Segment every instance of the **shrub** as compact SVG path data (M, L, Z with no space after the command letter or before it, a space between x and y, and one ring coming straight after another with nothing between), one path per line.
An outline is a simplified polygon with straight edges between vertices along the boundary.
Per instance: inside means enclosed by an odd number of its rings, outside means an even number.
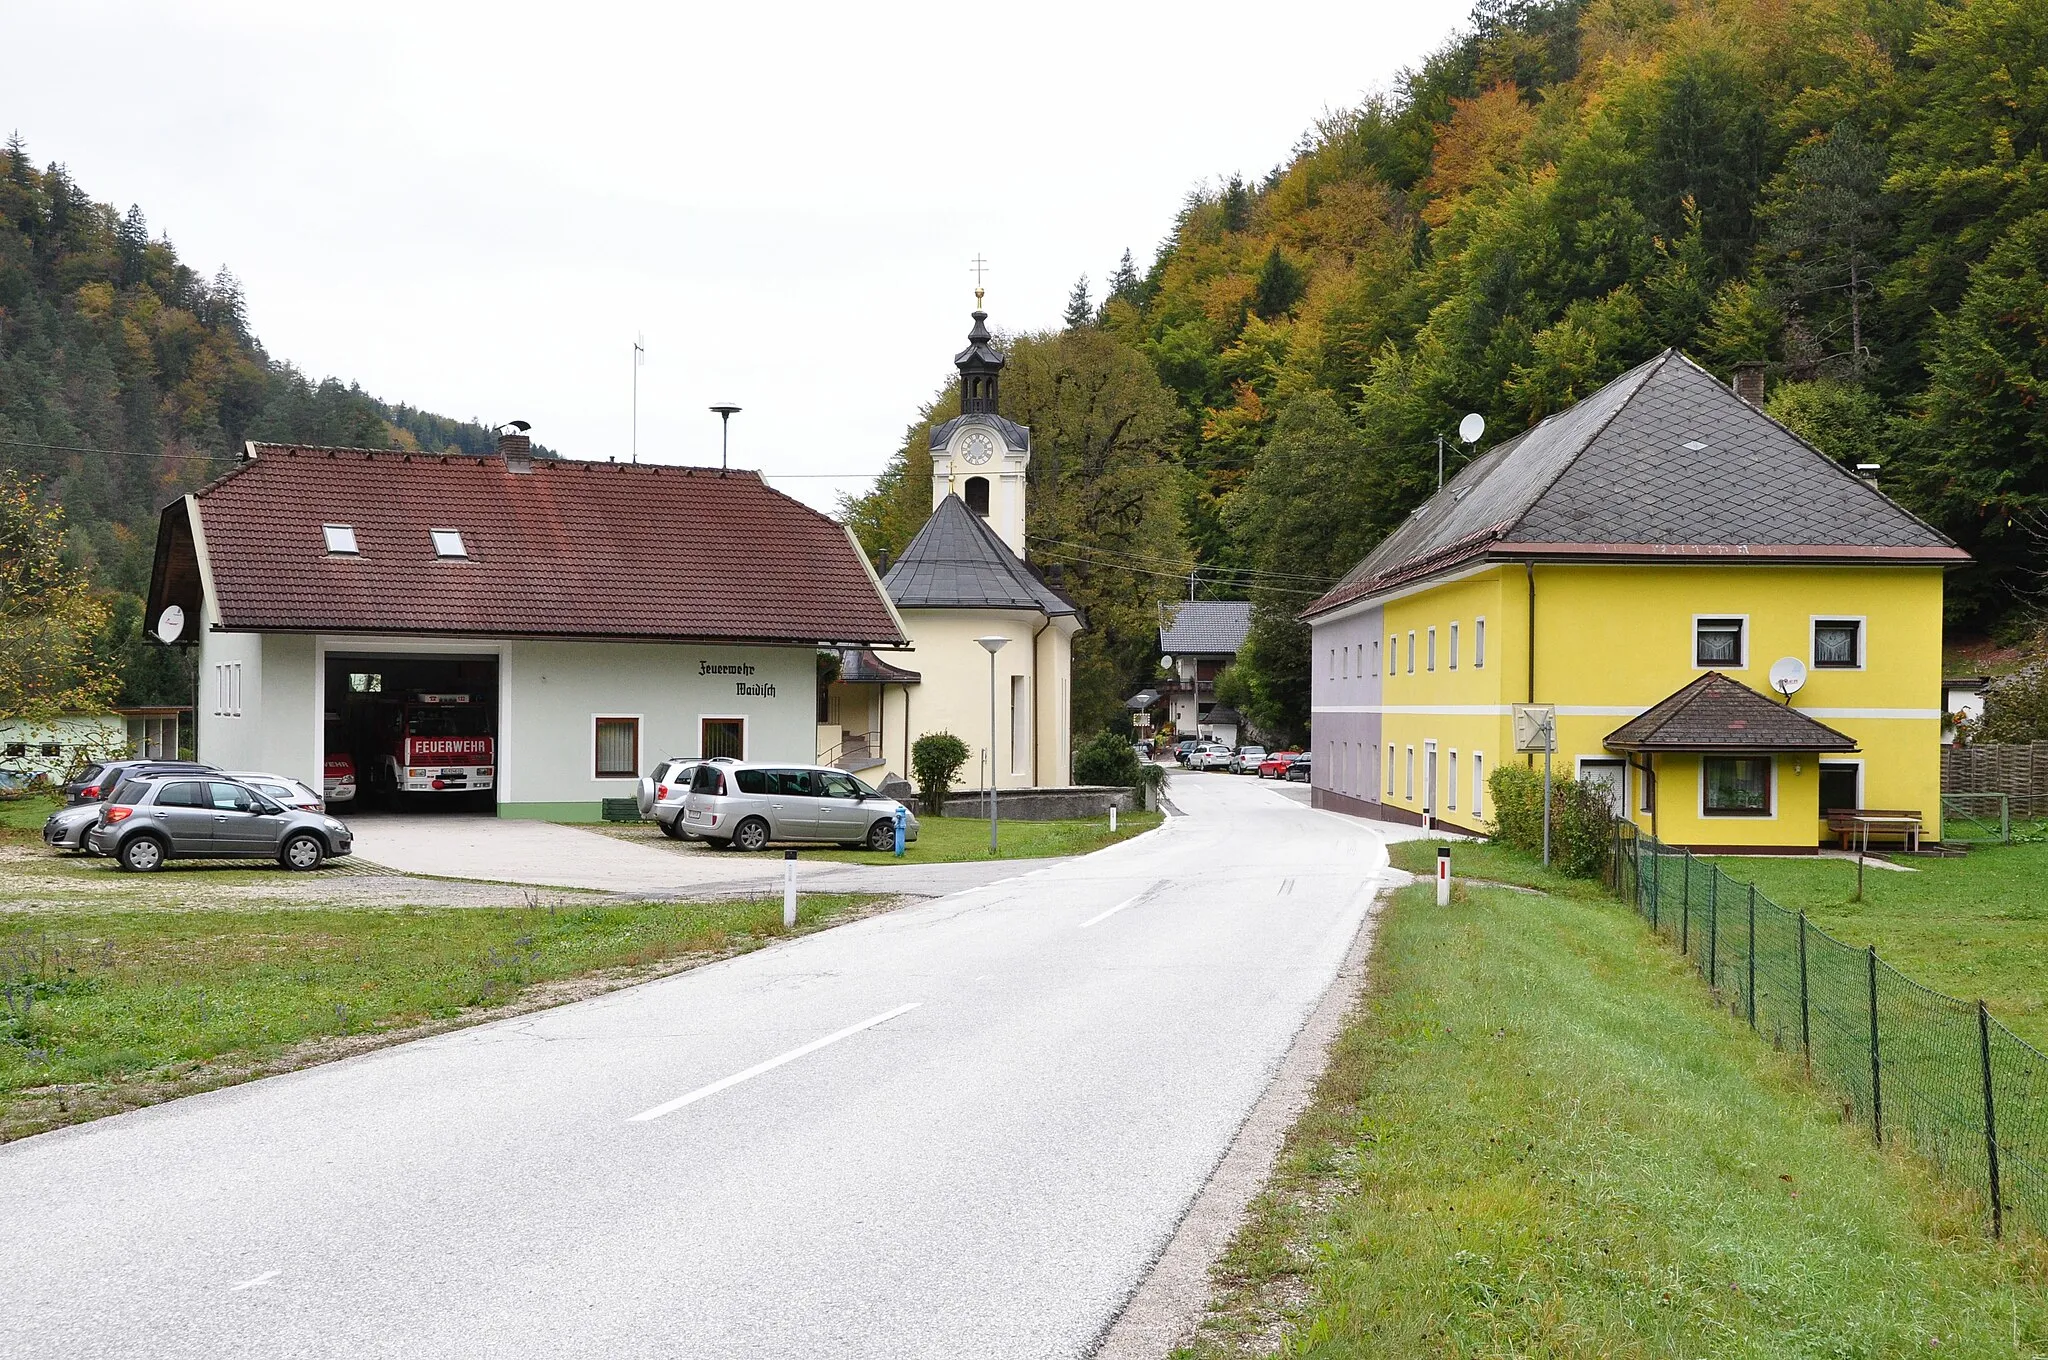
M922 735L913 743L911 757L912 772L919 789L920 809L926 816L943 817L946 798L954 779L968 758L968 746L957 737L944 731Z
M1163 785L1166 773L1162 767L1140 758L1129 741L1110 729L1099 733L1076 749L1073 764L1074 778L1077 784L1155 790Z
M1612 843L1614 817L1606 787L1554 774L1552 779L1551 838L1552 866L1573 877L1599 878L1607 869ZM1532 855L1541 855L1543 839L1542 771L1519 765L1502 764L1494 769L1487 782L1493 805L1495 839Z

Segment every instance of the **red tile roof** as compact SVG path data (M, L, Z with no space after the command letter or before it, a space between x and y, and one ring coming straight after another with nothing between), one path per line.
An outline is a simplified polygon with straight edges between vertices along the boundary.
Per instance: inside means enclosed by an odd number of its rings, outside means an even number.
M900 644L899 625L869 568L842 525L765 485L757 473L536 458L529 473L513 474L500 458L254 444L250 461L197 494L199 516L224 627L250 630L414 633L791 643ZM353 526L360 555L329 554L321 530L327 522ZM429 530L459 530L469 555L463 559L436 558Z

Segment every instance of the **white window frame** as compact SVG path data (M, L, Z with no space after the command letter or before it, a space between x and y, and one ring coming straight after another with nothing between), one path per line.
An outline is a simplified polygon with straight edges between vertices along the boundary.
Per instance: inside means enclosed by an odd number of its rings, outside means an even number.
M1447 669L1455 671L1459 668L1460 633L1460 623L1454 619L1448 626L1448 664Z
M1405 750L1406 760L1406 772L1404 801L1414 802L1415 796L1416 748L1411 744L1406 746Z
M1378 662L1380 654L1380 644L1376 635L1372 642L1373 652L1373 674L1377 675L1378 671Z
M1429 626L1427 630L1426 672L1434 673L1436 669L1437 655L1437 630L1435 626Z
M1398 673L1398 668L1400 651L1398 633L1388 635L1388 666L1387 675L1392 676Z
M1329 679L1333 680L1337 679L1337 650L1332 646L1329 650Z
M1457 797L1459 781L1458 763L1459 751L1452 747L1448 752L1448 762L1446 784L1446 810L1457 811Z
M229 715L238 718L243 714L243 662L230 663L229 706Z
M1473 669L1485 668L1486 620L1485 616L1477 616L1475 620Z
M1856 802L1859 809L1864 808L1866 801L1866 760L1862 758L1822 757L1816 759L1816 790L1823 766L1834 765L1854 766L1856 770ZM1826 817L1826 809L1821 808L1821 816ZM1840 616L1825 616L1831 618Z
M1484 797L1484 752L1475 749L1471 754L1472 799L1470 810L1475 818L1483 819Z
M460 531L453 529L430 528L430 541L437 559L467 559L469 555L465 541ZM452 539L452 552L446 540Z
M1342 649L1342 663L1341 678L1348 680L1350 678L1351 648L1348 644Z
M1011 774L1020 775L1029 773L1029 759L1034 741L1031 729L1031 709L1028 677L1022 674L1013 674L1010 678L1010 734L1012 750Z
M1696 780L1697 814L1703 821L1742 823L1775 822L1779 820L1781 805L1779 758L1774 754L1723 757L1703 753L1697 762L1698 772ZM1769 763L1769 811L1765 814L1719 811L1709 811L1705 805L1706 782L1705 767L1709 758L1763 759ZM1723 617L1715 614L1706 617Z
M1588 762L1604 766L1621 765L1620 808L1624 815L1630 803L1632 769L1627 757L1578 755L1574 759L1574 780L1584 783L1584 769Z
M1869 642L1867 616L1843 614L1818 614L1810 616L1808 665L1810 670L1825 670L1831 672L1858 672L1866 670ZM1822 665L1817 661L1817 630L1822 623L1854 623L1857 627L1857 660L1854 666Z
M1425 739L1423 757L1424 782L1420 802L1424 813L1434 818L1437 811L1436 803L1438 787L1439 748L1436 739Z
M1389 742L1386 747L1386 766L1385 795L1389 798L1393 797L1395 793L1396 770L1397 758L1395 745Z
M1407 633L1407 659L1406 672L1411 675L1415 673L1416 667L1417 637L1416 631L1411 629Z
M322 523L323 542L329 555L342 556L361 556L359 541L352 525L337 523Z
M1688 639L1688 669L1697 672L1704 672L1709 670L1746 671L1750 665L1751 640L1750 616L1746 614L1728 613L1700 613L1694 615ZM1720 622L1731 621L1738 623L1738 663L1731 665L1703 665L1698 662L1698 642L1701 624L1708 621Z
M629 713L597 713L592 715L591 726L590 767L593 781L608 781L622 779L637 781L645 744L645 714ZM602 722L630 721L634 723L634 746L631 773L626 775L598 774L598 728Z

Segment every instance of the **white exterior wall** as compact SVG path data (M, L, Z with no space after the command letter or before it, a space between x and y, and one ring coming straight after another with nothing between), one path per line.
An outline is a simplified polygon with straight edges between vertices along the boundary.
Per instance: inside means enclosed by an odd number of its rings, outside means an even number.
M264 770L263 728L267 709L263 674L265 635L256 633L216 632L209 628L199 636L197 708L195 715L198 759L225 769ZM268 772L307 779L309 772L293 769L276 769ZM316 789L320 772L317 764L310 772Z
M1031 637L1046 621L1035 611L941 609L901 611L915 645L906 653L890 653L890 662L920 672L921 684L909 686L908 738L912 742L929 733L947 730L967 744L970 753L955 787L984 788L984 759L990 745L989 655L974 639L986 635L1005 635L1012 641L996 655L996 767L998 788L1066 785L1070 782L1071 752L1069 701L1071 662L1070 636L1058 621L1045 628L1034 650ZM1033 777L1031 760L1013 761L1010 739L1011 677L1025 676L1028 695L1035 650L1039 659L1038 698L1030 739L1035 748L1038 776ZM892 762L902 758L893 737L890 742Z
M76 768L94 760L103 760L129 754L127 720L119 715L62 716L45 722L11 721L0 724L0 766L31 777L40 775L55 782L64 779ZM6 748L18 743L24 748L20 755L4 755ZM54 742L59 750L53 755L43 755L42 746Z

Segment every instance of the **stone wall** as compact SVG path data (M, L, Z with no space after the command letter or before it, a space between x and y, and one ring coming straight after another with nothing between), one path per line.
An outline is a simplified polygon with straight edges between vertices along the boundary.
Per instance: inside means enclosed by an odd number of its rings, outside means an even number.
M999 820L1044 821L1106 816L1112 806L1127 813L1139 804L1134 789L1112 786L1073 786L999 791L998 814ZM945 813L947 817L987 819L988 814L985 790L957 792L947 798ZM913 793L891 793L921 815L920 799Z

